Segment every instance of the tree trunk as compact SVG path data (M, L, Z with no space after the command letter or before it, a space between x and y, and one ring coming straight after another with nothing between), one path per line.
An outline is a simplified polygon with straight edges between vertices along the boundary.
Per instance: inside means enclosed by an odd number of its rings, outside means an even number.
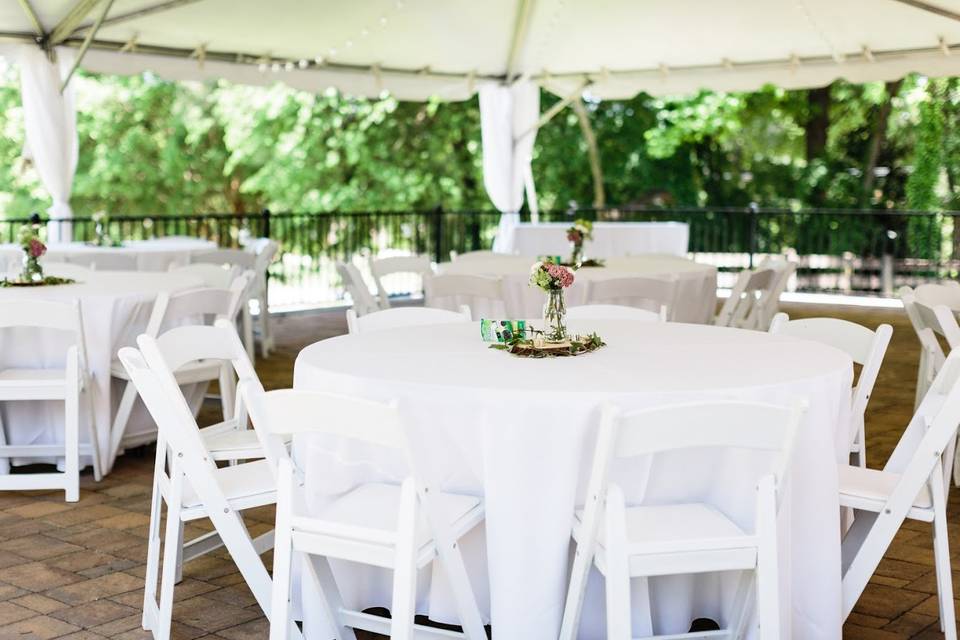
M589 116L581 98L579 97L570 103L578 118L579 123L587 148L593 182L594 199L593 206L598 209L605 208L605 194L601 161L595 134L589 120Z
M886 99L877 110L872 125L871 135L863 168L861 197L860 205L865 208L869 206L875 181L875 171L880 152L885 141L888 122L892 107L892 101L899 91L902 81L886 82Z
M826 146L828 129L830 122L831 86L812 89L807 92L807 101L809 113L805 126L806 158L808 163L823 156Z

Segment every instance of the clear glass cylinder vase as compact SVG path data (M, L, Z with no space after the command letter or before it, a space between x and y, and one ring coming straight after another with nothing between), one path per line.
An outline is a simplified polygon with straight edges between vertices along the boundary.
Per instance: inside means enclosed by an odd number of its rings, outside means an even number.
M547 298L543 309L544 337L547 341L556 342L561 342L567 339L568 335L566 325L566 310L563 292L563 289L547 290Z
M43 271L38 259L25 252L24 254L23 261L21 280L25 282L31 282L43 280Z

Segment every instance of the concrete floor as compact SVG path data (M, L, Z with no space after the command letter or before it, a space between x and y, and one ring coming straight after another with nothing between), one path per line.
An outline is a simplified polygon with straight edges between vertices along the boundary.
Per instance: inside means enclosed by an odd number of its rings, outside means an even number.
M80 503L64 504L61 492L0 492L0 640L51 640L58 637L73 640L130 639L151 637L139 628L153 456L148 452L130 452L121 458L113 473L98 484L85 474ZM906 523L844 628L844 639L939 639L933 558L928 524ZM221 552L186 564L183 583L176 588L173 638L187 640L204 637L237 640L267 637L267 625L231 560ZM894 325L894 337L878 381L867 418L868 460L871 467L880 467L894 447L912 412L918 345L903 311L817 305L784 305L792 317L826 315L847 318L873 327L884 321ZM258 362L257 368L267 388L288 387L292 382L292 363L302 346L346 331L342 313L304 313L276 319L277 352L268 360ZM960 521L956 490L950 500L951 543L954 566L960 567ZM272 507L250 512L248 523L254 535L272 528ZM192 524L187 535L203 528Z

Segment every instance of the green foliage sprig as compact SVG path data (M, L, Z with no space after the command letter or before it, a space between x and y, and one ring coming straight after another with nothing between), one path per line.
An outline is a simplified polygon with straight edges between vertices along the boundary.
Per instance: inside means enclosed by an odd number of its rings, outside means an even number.
M560 357L569 357L581 355L595 351L606 345L598 334L592 333L586 336L576 336L570 339L569 345L562 348L550 347L538 347L533 339L524 336L516 335L509 340L502 344L493 344L488 348L504 351L516 356L536 359Z

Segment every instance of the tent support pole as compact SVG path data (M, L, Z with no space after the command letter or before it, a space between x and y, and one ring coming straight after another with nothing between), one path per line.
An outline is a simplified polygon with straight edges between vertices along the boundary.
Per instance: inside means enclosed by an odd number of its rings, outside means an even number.
M130 12L115 15L103 21L102 26L110 26L149 15L173 9L186 5L195 3L201 0L168 0L159 4L147 6ZM71 35L77 35L94 27L94 24L84 24L76 27L74 31Z
M535 125L526 130L515 139L515 144L527 136L535 132L550 121L574 100L578 99L589 82L583 81L576 90L551 107L543 113Z
M50 34L49 41L49 46L52 47L61 43L67 39L80 22L88 16L92 11L102 0L77 0L65 17L56 25Z
M529 29L530 19L533 10L534 0L520 0L518 7L516 20L514 26L509 53L508 54L505 78L507 82L511 82L516 73L516 68L525 43L527 34Z
M602 165L595 133L590 122L588 114L583 102L579 97L570 104L576 113L587 148L593 181L594 193L593 206L598 209L605 208L605 193L603 179Z
M29 1L30 0L18 0L21 6L34 27L34 28L38 37L43 37L45 32L41 23L35 11Z
M75 60L61 87L61 93L65 90L74 74L79 67L94 37L113 4L114 0L106 0L103 9L93 27L87 34L82 44Z
M894 0L894 1L925 11L950 19L957 21L960 21L960 14L938 6L933 5L923 0Z

